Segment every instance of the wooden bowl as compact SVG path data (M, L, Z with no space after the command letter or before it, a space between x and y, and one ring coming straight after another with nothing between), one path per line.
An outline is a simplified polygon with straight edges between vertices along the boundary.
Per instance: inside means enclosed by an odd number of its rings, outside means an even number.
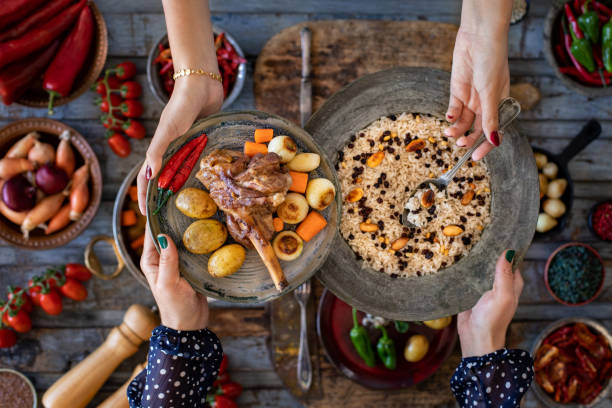
M74 129L60 122L45 118L32 118L16 121L0 129L0 157L3 157L10 147L18 140L29 132L36 131L40 133L42 140L55 146L59 145L59 136L65 129L71 132L71 143L74 150L77 163L77 168L87 160L90 164L90 177L89 181L90 199L88 206L80 219L70 224L65 228L57 232L47 236L38 228L31 231L29 239L24 238L18 226L7 220L4 216L0 215L0 238L12 245L28 249L34 249L38 250L55 248L66 244L82 233L93 219L100 204L102 193L102 175L99 163L93 150L83 137Z
M104 67L106 61L108 46L108 41L107 28L105 22L101 13L93 1L90 0L88 4L92 11L94 19L94 34L91 47L87 58L73 85L73 89L69 96L56 98L53 103L55 107L69 103L91 88L100 75ZM47 108L49 97L48 93L42 88L42 78L34 82L16 102L21 105L38 108Z

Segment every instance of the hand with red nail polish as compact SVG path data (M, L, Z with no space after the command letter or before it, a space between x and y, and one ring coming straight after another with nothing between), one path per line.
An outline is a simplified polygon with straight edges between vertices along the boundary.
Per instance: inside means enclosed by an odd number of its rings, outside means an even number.
M461 25L457 33L453 57L450 91L450 99L446 117L452 124L445 132L446 136L457 138L457 145L464 147L470 147L484 131L489 143L480 146L472 155L472 160L479 160L495 147L501 144L503 135L498 130L498 103L509 94L508 39L509 23L513 0L495 0L493 5L490 0L463 0Z

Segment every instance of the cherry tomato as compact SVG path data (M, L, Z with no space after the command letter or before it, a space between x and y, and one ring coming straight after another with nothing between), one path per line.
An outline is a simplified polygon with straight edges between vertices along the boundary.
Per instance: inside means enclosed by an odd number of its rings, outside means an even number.
M106 140L114 153L120 157L126 157L130 154L131 150L130 144L126 138L122 134L118 133L115 133Z
M105 97L107 95L107 91L106 86L104 83L103 78L100 78L96 83L96 89L95 89L98 94ZM117 77L113 75L108 77L107 81L111 90L114 90L119 89L120 85L121 87L121 82Z
M119 95L115 94L110 94L110 101L113 108L117 108L122 102L122 98ZM109 112L109 105L108 100L107 98L103 98L99 106L101 111L106 113Z
M120 112L125 116L131 118L137 118L141 116L144 110L142 105L139 101L135 100L124 100L119 107Z
M29 279L31 280L28 280L28 290L29 296L32 302L35 306L40 306L40 294L42 290L41 284L37 281L36 283L33 279Z
M81 282L76 279L72 278L66 278L65 283L59 289L62 295L76 301L82 301L87 298L87 290Z
M228 382L221 384L219 388L220 388L221 394L230 398L235 399L241 394L243 389L241 385L239 383L233 382Z
M127 81L122 84L119 89L120 94L122 98L128 99L132 99L140 97L142 93L142 87L138 82L134 81Z
M3 313L2 318L2 322L5 326L9 326L10 325L8 319L9 311L8 309ZM13 309L10 306L8 307L11 309Z
M136 75L136 67L134 63L130 61L126 61L119 64L115 67L116 71L116 77L122 80L126 80L131 78Z
M47 285L49 289L56 289L64 283L65 278L62 274L57 271L53 271L48 278L47 278L45 282Z
M213 383L213 387L218 387L222 384L229 382L230 382L230 378L229 373L225 372L223 373L219 373L219 374L216 379Z
M12 313L8 313L7 321L12 328L16 331L20 333L24 333L30 331L32 327L31 320L27 312L22 309L16 313L12 315Z
M32 301L25 290L21 295L21 301L20 308L28 313L32 312L33 308ZM11 304L18 306L17 305L18 302L15 294L22 290L20 287L14 287L8 294L8 299Z
M136 121L132 119L129 119L122 124L122 129L128 137L136 139L144 139L146 131L144 127L141 123Z
M8 328L0 328L0 348L9 348L15 345L17 341L17 339L16 335L14 331Z
M52 315L57 315L61 313L62 309L62 299L60 295L57 290L51 290L46 293L40 293L40 306L47 314Z
M113 117L107 114L105 114L101 116L101 123L102 121L104 127L108 129L119 131L121 130L121 124L117 122L113 121Z
M223 395L213 395L209 402L212 408L236 408L239 406L233 400Z
M70 263L65 265L65 274L66 278L71 278L76 279L82 282L88 281L92 278L92 274L90 270L85 266L81 264L74 263Z

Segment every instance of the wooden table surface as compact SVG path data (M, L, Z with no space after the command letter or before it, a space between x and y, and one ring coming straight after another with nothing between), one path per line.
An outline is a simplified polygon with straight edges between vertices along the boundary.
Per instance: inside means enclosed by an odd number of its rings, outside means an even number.
M572 240L591 243L602 254L608 267L612 266L612 245L596 241L586 228L586 215L590 207L599 200L612 197L612 97L593 100L576 94L562 85L544 59L542 51L542 28L549 1L532 0L529 14L523 22L511 27L509 44L510 70L513 82L526 81L538 87L542 93L542 100L534 109L521 115L520 126L533 144L559 152L588 119L597 118L603 125L603 134L570 163L570 170L575 183L575 199L569 226L558 236L532 244L523 268L526 285L517 314L509 332L509 345L529 348L538 332L551 321L568 316L586 316L602 320L608 328L612 329L612 279L608 275L604 290L596 302L583 307L569 308L556 304L544 289L542 274L547 256L560 244ZM13 349L0 351L0 366L16 368L33 379L39 392L44 392L58 377L99 345L111 328L120 322L125 309L132 303L153 304L151 295L126 271L115 281L92 280L88 285L90 297L82 303L66 302L64 312L58 317L46 316L38 310L33 316L34 330L20 337L19 344ZM300 1L296 0L211 0L213 21L233 35L249 57L248 78L242 94L230 109L250 109L254 107L252 87L252 68L258 52L272 35L290 25L309 20L352 18L402 20L415 19L459 23L460 2L453 0L408 1L400 0L361 1L323 0ZM0 289L12 284L21 284L31 276L43 272L46 267L72 261L82 261L84 246L97 234L111 234L112 205L121 180L144 155L149 139L133 144L133 152L128 159L120 159L110 152L104 140L104 130L98 121L98 111L92 102L94 94L90 92L70 104L56 109L55 118L72 126L84 135L98 155L104 174L103 202L93 222L82 235L64 247L47 251L25 251L0 243ZM224 348L231 358L230 369L233 377L246 387L238 403L244 407L299 407L272 368L266 345L269 330L264 308L230 308L213 309L212 327L222 338ZM145 0L98 0L97 4L104 15L109 31L109 66L127 58L136 62L140 73L138 79L146 90L142 100L145 106L144 119L148 134L152 135L163 107L157 103L146 86L145 64L148 50L165 31L161 2ZM94 402L99 402L127 379L133 367L145 358L146 348L142 347L138 355L123 363L104 386ZM433 395L448 384L448 379L438 375L415 389L420 395L412 406L427 407L435 405ZM46 110L0 105L0 126L21 118L46 115ZM524 402L527 407L542 407L530 392ZM113 260L107 249L100 258L111 269ZM371 406L385 406L383 392L378 403L371 401ZM424 390L431 390L432 400L428 399Z

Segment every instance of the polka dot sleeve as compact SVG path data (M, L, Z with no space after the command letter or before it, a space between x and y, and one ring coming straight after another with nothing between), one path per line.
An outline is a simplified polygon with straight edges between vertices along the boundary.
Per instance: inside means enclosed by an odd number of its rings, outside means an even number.
M493 407L508 408L519 407L521 399L528 389L533 379L533 360L527 351L512 349L502 349L480 357L471 357L462 359L451 380L451 389L462 408L486 408Z
M204 406L206 395L216 378L223 355L222 347L219 340L215 334L207 329L195 331L177 331L164 326L158 326L152 333L146 369L139 373L130 384L127 391L130 408L177 407L187 407Z

